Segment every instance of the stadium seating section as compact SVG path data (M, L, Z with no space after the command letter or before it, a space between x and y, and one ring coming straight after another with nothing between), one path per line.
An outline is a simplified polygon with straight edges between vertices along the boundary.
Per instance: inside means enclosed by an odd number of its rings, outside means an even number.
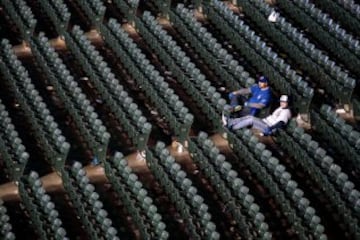
M231 1L203 0L77 0L0 0L0 239L112 239L180 239L302 239L360 239L360 5L357 1L323 0L314 1L304 0L235 0ZM287 94L293 117L287 125L270 136L264 136L250 127L233 131L223 126L222 116L229 107L228 93L253 86L261 75L268 77L273 98L270 106L261 112L262 117L277 108L279 95Z

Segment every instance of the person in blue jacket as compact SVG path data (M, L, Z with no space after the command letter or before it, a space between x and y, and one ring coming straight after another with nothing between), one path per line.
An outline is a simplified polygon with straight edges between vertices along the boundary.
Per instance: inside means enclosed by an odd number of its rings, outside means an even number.
M229 98L231 107L234 112L238 109L241 109L237 115L239 117L247 115L257 116L261 109L269 106L271 99L271 91L269 85L269 81L267 77L261 76L258 80L258 84L254 84L254 85L248 88L243 88L229 93ZM246 99L245 96L250 94L250 98Z

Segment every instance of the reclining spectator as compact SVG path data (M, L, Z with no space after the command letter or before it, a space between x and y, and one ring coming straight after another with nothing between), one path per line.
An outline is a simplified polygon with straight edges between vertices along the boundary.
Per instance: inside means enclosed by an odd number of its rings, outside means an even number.
M249 115L240 118L228 119L227 123L227 127L232 130L235 130L251 126L261 131L264 136L268 136L276 131L276 129L284 127L288 122L291 117L291 112L288 106L288 96L283 94L280 98L280 106L270 115L262 119Z
M271 99L271 91L268 85L268 78L264 76L261 76L258 81L258 84L254 84L254 85L248 88L243 88L233 92L229 93L230 104L232 108L230 112L235 112L240 110L240 112L236 113L236 116L240 117L248 115L252 115L255 116L259 113L261 109L269 106ZM247 94L251 94L250 98L246 99L245 95L249 95Z

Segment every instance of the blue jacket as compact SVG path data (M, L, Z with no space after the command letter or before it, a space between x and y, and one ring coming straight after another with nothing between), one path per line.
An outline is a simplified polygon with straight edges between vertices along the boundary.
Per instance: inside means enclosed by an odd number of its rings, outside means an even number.
M264 104L266 108L267 107L269 106L271 99L271 91L269 87L262 89L256 84L250 88L251 94L251 96L249 100L248 99L248 103L257 103ZM255 108L251 108L251 115L256 115L259 111L259 109Z

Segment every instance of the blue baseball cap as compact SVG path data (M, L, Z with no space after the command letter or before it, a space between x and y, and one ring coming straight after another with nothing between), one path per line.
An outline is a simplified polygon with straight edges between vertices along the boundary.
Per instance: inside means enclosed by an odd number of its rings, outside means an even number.
M264 76L260 76L258 80L258 82L267 83L269 82L269 79L268 78Z

